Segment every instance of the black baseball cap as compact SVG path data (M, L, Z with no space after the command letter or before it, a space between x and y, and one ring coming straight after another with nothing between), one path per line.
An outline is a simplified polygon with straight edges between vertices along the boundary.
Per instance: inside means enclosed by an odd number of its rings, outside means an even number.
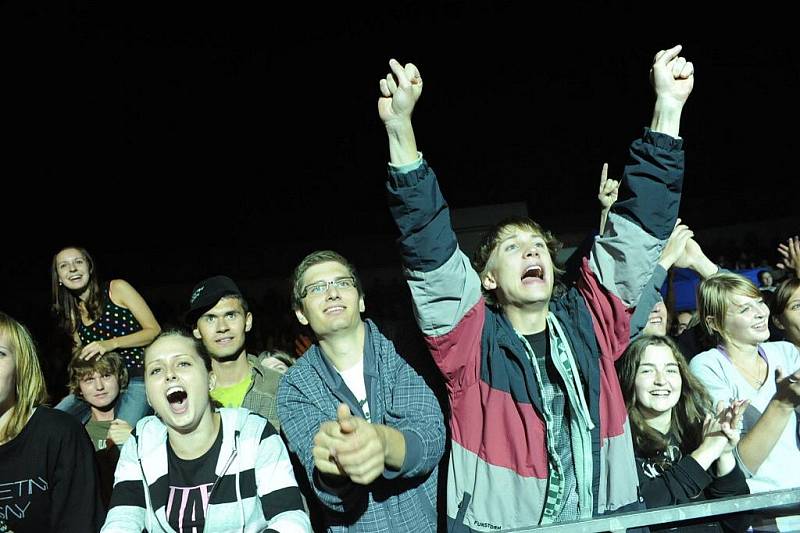
M184 315L185 322L190 326L194 326L198 318L207 311L215 306L222 297L229 296L243 296L238 287L231 278L223 275L217 275L204 280L197 284L193 289L190 297L189 308Z

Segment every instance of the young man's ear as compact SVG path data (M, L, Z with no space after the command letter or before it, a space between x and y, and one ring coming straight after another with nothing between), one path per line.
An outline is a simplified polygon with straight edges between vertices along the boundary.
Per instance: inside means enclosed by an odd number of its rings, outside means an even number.
M364 313L365 311L365 305L364 296L361 296L359 299L359 309L360 313Z
M245 332L250 332L252 325L253 317L251 312L247 312L246 317L245 328Z
M295 309L295 314L300 324L307 326L309 323L302 310L303 309Z
M497 288L497 284L495 279L491 271L487 271L483 276L481 281L483 288L487 291L495 290Z
M209 391L211 391L215 388L216 384L216 379L217 379L216 375L214 371L210 371L212 372L209 372L209 380L208 378L209 384Z

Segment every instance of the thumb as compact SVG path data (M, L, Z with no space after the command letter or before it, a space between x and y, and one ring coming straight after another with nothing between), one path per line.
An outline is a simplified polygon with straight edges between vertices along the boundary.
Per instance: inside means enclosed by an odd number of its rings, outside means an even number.
M337 409L337 419L340 423L344 419L348 418L352 416L349 407L344 403L340 403Z
M354 417L353 417L349 408L346 404L340 403L337 409L337 421L339 422L340 428L343 433L351 433L356 430L356 425Z

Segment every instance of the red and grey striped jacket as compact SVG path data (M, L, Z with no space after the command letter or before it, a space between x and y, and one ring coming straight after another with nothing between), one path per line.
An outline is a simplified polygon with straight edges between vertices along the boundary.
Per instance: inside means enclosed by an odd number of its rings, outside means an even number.
M390 209L400 231L399 243L418 321L434 359L446 379L451 411L451 449L448 476L448 524L451 531L497 531L536 525L542 518L548 479L548 459L545 424L535 374L522 341L502 312L483 301L479 277L459 247L450 222L449 210L433 172L424 160L404 167L390 167L388 187ZM591 509L581 509L582 517L641 507L627 413L613 364L629 342L630 316L674 226L677 215L683 176L682 140L647 130L642 137L632 142L620 194L607 223L605 234L597 238L582 263L577 284L550 302L550 319L555 318L565 334L578 368L591 421L591 488Z

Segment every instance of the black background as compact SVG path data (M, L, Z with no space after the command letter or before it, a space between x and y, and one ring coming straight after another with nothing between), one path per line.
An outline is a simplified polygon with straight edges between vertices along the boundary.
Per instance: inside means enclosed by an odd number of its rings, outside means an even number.
M363 268L397 263L393 228L382 194L388 148L376 111L379 78L387 73L389 57L418 64L426 85L415 115L418 144L438 173L450 205L457 208L525 200L532 217L558 233L591 228L597 216L596 185L602 162L609 161L612 174L621 170L627 145L649 122L653 99L647 76L653 53L680 42L696 69L696 88L685 109L681 132L686 139L687 173L681 216L696 229L789 216L795 214L799 57L789 13L727 9L700 20L697 5L590 2L567 2L553 6L523 2L408 2L385 4L238 3L192 4L19 0L0 3L2 190L3 259L0 263L0 307L10 313L31 314L29 295L48 291L50 257L65 244L81 244L95 255L104 278L123 277L139 288L166 283L191 285L206 275L225 272L236 278L285 277L305 252L320 247L340 249Z

